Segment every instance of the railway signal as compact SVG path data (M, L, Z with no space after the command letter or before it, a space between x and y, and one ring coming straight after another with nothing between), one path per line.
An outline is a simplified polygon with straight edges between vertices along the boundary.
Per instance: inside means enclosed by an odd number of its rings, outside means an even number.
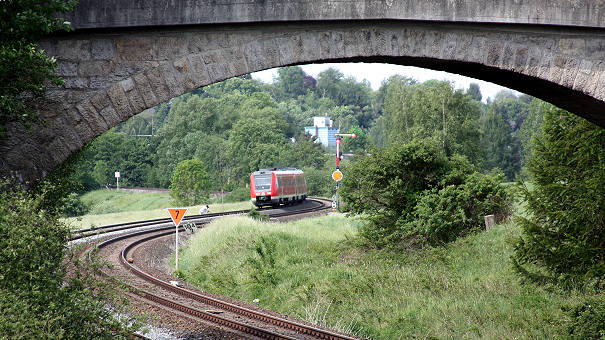
M175 235L175 271L178 270L178 264L179 260L178 253L178 227L181 222L183 217L188 209L186 208L167 208L168 211L172 220L175 225L176 234Z
M340 185L340 180L342 180L343 176L342 172L339 169L339 162L341 157L340 144L342 137L348 137L355 138L357 133L335 133L336 139L336 170L332 174L332 178L337 182L336 187L336 192L333 199L332 206L334 210L338 209L339 202L338 199L338 189Z

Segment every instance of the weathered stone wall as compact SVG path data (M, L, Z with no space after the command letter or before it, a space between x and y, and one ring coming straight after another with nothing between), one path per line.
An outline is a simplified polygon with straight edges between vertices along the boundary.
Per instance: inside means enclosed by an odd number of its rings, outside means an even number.
M119 27L242 23L281 21L352 20L386 19L484 23L505 23L594 27L605 27L605 0L394 0L246 0L199 1L155 0L136 1L130 0L80 0L75 11L66 17L78 28Z
M235 76L278 66L325 61L372 61L418 66L449 71L501 84L545 99L605 127L605 37L600 30L548 26L536 27L484 24L407 22L401 21L369 22L354 21L350 22L288 22L245 25L212 25L102 31L82 31L42 41L42 46L59 61L59 73L65 80L65 85L49 90L47 100L40 104L40 111L48 123L29 134L18 123L10 126L9 139L0 143L0 167L3 173L9 172L24 181L37 181L92 139L135 114L166 100L203 86Z

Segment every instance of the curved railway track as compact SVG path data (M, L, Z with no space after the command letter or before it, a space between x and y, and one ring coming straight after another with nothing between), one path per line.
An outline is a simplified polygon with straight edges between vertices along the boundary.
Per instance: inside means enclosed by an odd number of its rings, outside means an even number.
M156 307L160 306L193 322L214 324L228 330L236 337L271 339L355 339L357 338L314 326L253 307L242 306L242 303L229 302L222 298L202 292L185 284L176 285L170 282L172 278L167 273L161 273L149 267L138 257L145 245L154 242L168 246L174 243L174 228L169 219L158 219L136 223L108 226L94 230L81 230L74 236L86 237L102 232L107 234L118 231L123 233L114 237L109 237L95 247L94 251L89 252L89 257L97 256L110 262L112 266L102 274L118 279L125 284L136 298ZM273 218L283 217L314 212L330 208L330 201L314 199L310 199L304 207L288 207L281 209L269 209L263 212ZM189 216L185 221L200 226L215 218L226 215L244 213L248 211ZM126 232L133 229L138 231Z

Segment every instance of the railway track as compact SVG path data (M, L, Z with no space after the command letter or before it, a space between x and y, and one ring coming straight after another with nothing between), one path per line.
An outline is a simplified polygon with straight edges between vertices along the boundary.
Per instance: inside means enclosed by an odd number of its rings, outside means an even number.
M94 251L89 253L89 258L95 256L108 260L113 265L104 274L118 279L128 286L133 295L149 304L163 308L175 314L183 315L195 322L209 323L230 330L237 337L268 339L355 339L357 338L314 326L269 312L227 301L216 296L199 291L192 287L185 287L186 284L175 285L172 278L167 274L158 272L145 265L145 261L138 259L143 247L151 242L166 247L174 243L174 226L165 219L158 219L130 224L130 229L125 225L115 225L100 229L107 233L132 229L139 230L135 232L127 232L117 236L108 238L96 246ZM314 199L310 199L307 206L301 208L291 207L262 211L272 218L276 218L324 210L330 208L329 201ZM215 218L230 214L247 212L246 210L236 212L190 216L186 221L200 226ZM83 230L78 235L96 234L99 230ZM149 227L145 230L140 230L141 227Z

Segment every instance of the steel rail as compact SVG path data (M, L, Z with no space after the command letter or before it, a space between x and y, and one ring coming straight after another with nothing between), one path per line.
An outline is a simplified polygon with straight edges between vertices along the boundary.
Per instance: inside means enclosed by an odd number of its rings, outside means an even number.
M135 267L127 258L127 254L138 245L160 237L171 235L175 229L171 226L121 235L100 243L95 249L99 249L118 241L151 233L155 234L135 241L122 250L120 260L125 267L136 275L165 289L194 300L210 305L253 319L261 321L321 339L356 339L356 338L309 326L287 320L209 297L184 288L178 287L150 275ZM194 309L141 290L135 287L130 287L140 296L160 304L203 319L218 324L264 338L273 339L292 339L287 336L260 329L231 320L206 312ZM320 205L294 211L268 214L272 217L288 216L326 209L330 207L324 202L316 201ZM88 255L92 259L93 250Z

